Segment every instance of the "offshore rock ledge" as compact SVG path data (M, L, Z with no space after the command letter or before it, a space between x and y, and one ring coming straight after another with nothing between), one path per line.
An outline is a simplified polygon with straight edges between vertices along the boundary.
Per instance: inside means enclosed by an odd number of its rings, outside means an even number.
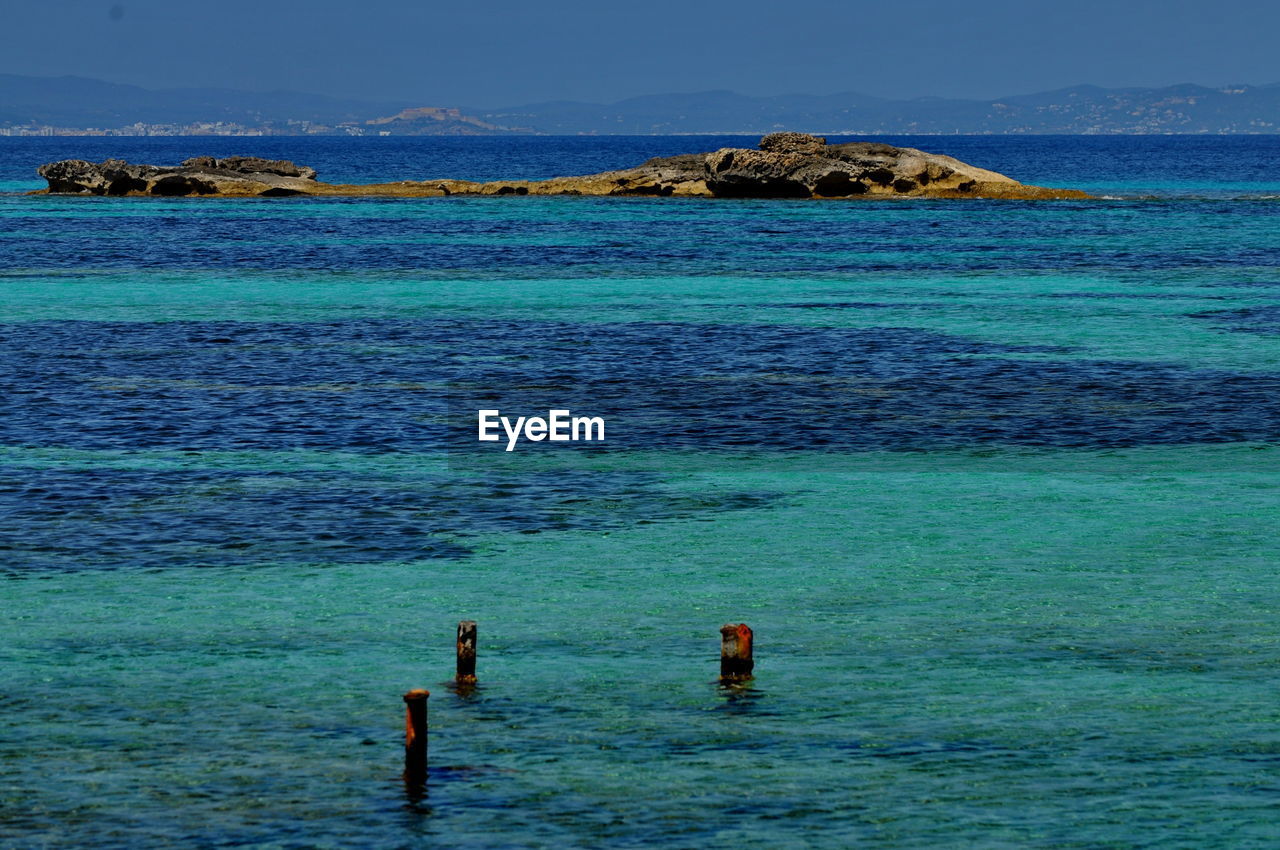
M320 183L315 170L286 161L243 157L195 157L173 167L131 164L114 159L99 163L71 159L41 166L37 172L49 182L47 193L62 194L250 197L295 196L368 196L423 197L454 195L561 195L755 198L939 197L950 198L1079 199L1090 197L1082 191L1025 185L1001 174L972 166L947 156L871 142L828 144L823 137L787 132L764 136L758 149L725 148L714 152L655 158L631 169L536 181L502 181L482 182L442 179L357 185Z

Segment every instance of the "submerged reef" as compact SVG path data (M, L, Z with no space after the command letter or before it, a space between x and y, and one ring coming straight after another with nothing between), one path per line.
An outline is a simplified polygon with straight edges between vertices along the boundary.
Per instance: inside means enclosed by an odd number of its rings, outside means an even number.
M758 149L726 148L711 152L655 158L631 169L535 181L472 181L440 179L369 184L331 184L318 181L315 170L286 161L243 157L195 157L173 167L133 164L113 159L98 163L70 159L41 166L37 172L48 181L48 193L60 194L258 197L311 195L424 197L454 195L520 195L665 196L735 198L836 198L885 196L959 198L1060 199L1088 198L1084 191L1028 186L1001 174L969 165L951 157L873 142L827 143L823 137L784 131L763 137Z

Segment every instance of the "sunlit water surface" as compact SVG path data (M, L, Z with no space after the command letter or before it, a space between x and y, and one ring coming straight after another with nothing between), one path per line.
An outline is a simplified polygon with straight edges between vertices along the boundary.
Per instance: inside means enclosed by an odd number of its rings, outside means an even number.
M284 156L317 166L327 180L538 177L622 167L650 156L753 142L745 139L0 139L0 457L0 841L18 846L539 847L1268 847L1280 842L1280 600L1276 525L1280 477L1280 138L894 138L1043 184L1082 187L1108 198L1084 202L791 202L562 198L247 200L28 197L38 163L67 156L171 162L200 153ZM482 445L473 439L478 407L526 415L561 406L607 418L605 443ZM429 794L415 795L400 781L402 691L433 689ZM740 689L715 684L719 625L746 620L757 632L757 678ZM481 689L468 696L449 691L455 622L478 619Z

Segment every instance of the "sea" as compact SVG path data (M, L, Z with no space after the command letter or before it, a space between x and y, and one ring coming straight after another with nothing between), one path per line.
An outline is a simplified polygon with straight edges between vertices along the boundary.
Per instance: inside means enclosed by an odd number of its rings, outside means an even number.
M37 166L64 157L172 164L192 155L260 155L314 166L325 181L540 178L631 166L653 156L756 144L758 137L0 138L0 844L7 847L536 848L1270 848L1280 837L1280 137L885 137L1041 185L1087 189L1095 200L735 200L569 197L199 199L38 196ZM517 418L563 409L605 421L603 441L479 442L478 410ZM431 690L427 785L404 780L404 691ZM754 679L719 682L720 626L742 622L755 630ZM455 627L478 621L478 688L453 688Z

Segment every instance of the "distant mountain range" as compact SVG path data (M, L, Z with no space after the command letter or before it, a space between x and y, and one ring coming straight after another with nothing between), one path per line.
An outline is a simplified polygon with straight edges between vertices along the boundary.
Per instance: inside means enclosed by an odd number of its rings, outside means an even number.
M499 109L433 106L390 100L351 100L290 92L258 93L216 89L154 90L75 77L47 78L0 74L0 132L127 131L131 133L228 133L398 135L520 134L670 134L761 133L784 129L833 134L1047 134L1280 133L1280 85L1211 88L1188 84L1158 88L1107 89L1089 86L988 100L930 98L891 100L858 93L756 97L721 91L637 97L609 104L558 101Z
M156 90L77 77L35 77L0 74L0 126L43 125L62 127L120 127L135 123L154 124L189 124L199 122L221 122L258 125L294 121L334 123L363 120L412 105L349 100L292 92L258 93L218 89L174 89Z
M1107 89L1085 86L986 101L931 98L892 100L854 93L823 96L793 95L769 97L750 97L726 91L640 97L608 105L558 102L498 110L474 110L474 114L485 122L505 126L527 126L543 133L614 133L618 134L752 132L792 129L839 134L1065 134L1280 133L1280 85L1212 89L1189 84L1152 89Z

